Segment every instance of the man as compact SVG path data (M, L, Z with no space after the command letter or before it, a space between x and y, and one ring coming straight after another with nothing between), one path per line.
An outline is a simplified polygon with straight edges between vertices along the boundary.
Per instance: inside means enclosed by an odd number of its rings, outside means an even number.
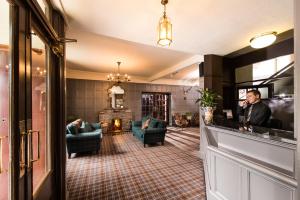
M271 111L270 108L261 101L261 95L259 91L257 90L248 90L246 96L246 100L244 101L240 101L239 104L238 110L238 114L243 117L243 120L244 124L252 125L257 126L266 126L269 119L271 115Z

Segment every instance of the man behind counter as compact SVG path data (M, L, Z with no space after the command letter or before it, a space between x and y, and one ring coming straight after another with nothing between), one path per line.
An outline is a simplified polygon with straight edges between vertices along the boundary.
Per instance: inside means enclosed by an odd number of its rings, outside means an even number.
M246 100L244 101L240 101L239 104L237 112L238 112L239 116L243 116L243 123L246 124L257 126L266 126L269 119L271 115L271 111L270 108L261 101L261 95L259 91L257 90L248 90L246 96Z

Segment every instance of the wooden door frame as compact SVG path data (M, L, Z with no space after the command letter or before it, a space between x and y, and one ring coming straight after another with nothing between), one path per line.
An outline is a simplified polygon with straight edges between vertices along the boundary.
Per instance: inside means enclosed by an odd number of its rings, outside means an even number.
M20 122L25 120L25 104L20 106L20 102L25 102L25 96L20 91L22 86L25 79L21 74L20 63L25 63L25 56L21 56L22 52L20 52L21 49L25 49L25 43L24 38L21 37L20 33L21 27L25 27L25 19L20 21L20 11L18 6L10 2L10 30L11 62L11 102L10 111L11 113L10 118L11 124L10 129L11 141L10 145L11 145L10 151L14 161L10 164L11 174L11 184L10 191L11 199L21 199L20 197L24 191L22 191L19 185L20 169L20 157L19 153L20 141L20 129L22 129L20 126ZM25 88L22 89L25 90Z

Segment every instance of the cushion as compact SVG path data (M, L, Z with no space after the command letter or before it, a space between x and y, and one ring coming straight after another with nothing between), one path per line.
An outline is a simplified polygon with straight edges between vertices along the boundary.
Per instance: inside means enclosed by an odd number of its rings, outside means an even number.
M159 121L157 125L157 128L166 128L166 123L163 121Z
M148 116L144 116L143 118L142 116L142 124L144 124L147 119L148 121L149 117Z
M74 135L78 134L78 129L76 125L77 124L71 123L67 125L67 131L69 134L73 134Z
M154 118L152 119L151 120L149 124L149 128L157 128L158 122L158 120Z
M89 132L93 131L93 127L91 126L92 125L87 122L82 122L82 127L81 125L82 132Z
M72 123L76 125L78 129L82 126L82 119L78 119L72 122Z
M91 125L94 130L97 129L101 129L101 124L99 123L91 123Z
M142 125L142 129L147 129L149 125L151 119L147 119Z

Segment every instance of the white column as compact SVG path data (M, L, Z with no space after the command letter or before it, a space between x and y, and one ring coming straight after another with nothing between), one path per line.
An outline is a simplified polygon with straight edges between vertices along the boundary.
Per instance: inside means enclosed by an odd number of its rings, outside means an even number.
M297 148L296 159L297 161L296 166L296 170L298 185L297 194L295 199L300 199L300 111L300 60L300 1L298 0L294 0L294 44L295 58L294 77L295 83L294 81L295 89L295 101L294 99L295 105L295 109L294 107L295 113L294 111L295 115L294 121L295 121L294 125L295 135L297 138Z

